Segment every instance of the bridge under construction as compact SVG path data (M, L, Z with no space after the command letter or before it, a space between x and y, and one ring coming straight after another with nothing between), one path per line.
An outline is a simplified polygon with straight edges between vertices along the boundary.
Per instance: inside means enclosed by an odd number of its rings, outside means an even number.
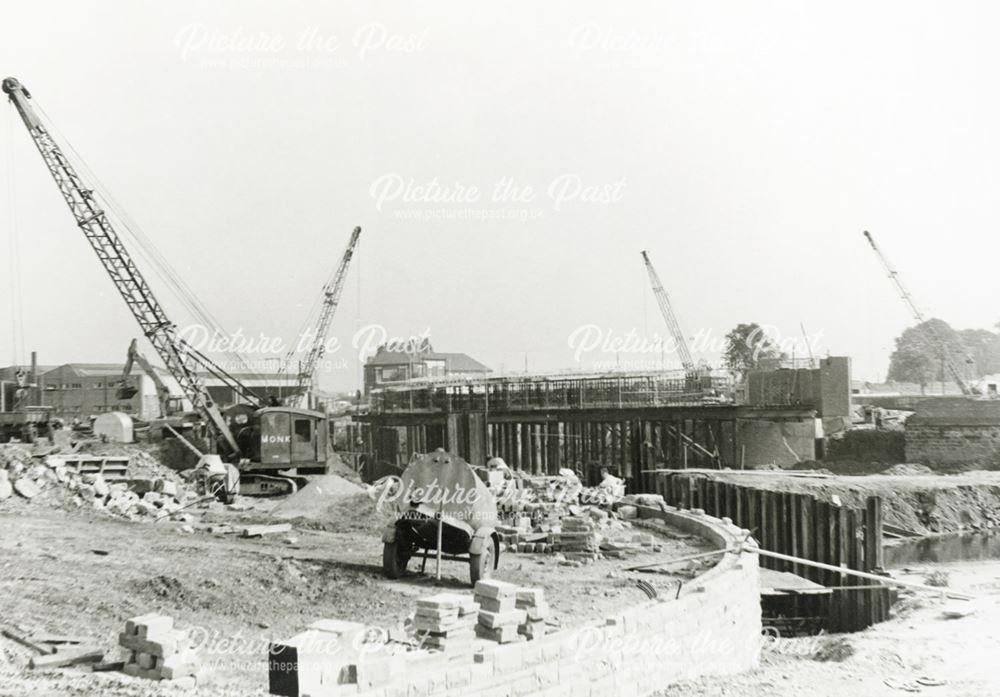
M373 391L365 447L379 464L404 466L411 454L431 451L439 447L458 454L475 464L483 464L489 456L500 456L512 467L533 474L556 474L560 468L580 469L587 478L596 477L599 466L608 466L632 484L644 489L642 478L655 469L695 467L749 467L768 463L784 464L814 460L821 456L823 430L842 422L849 408L849 361L845 358L826 358L817 368L765 370L749 376L745 392L734 395L728 379L703 375L694 380L687 371L500 377L419 382Z

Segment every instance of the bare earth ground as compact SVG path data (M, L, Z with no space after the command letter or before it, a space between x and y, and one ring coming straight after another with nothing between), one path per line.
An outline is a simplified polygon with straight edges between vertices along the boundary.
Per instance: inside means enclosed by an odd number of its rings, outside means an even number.
M184 694L213 695L264 695L267 691L266 643L293 635L318 618L342 618L388 628L401 625L418 598L438 592L428 563L428 575L413 574L392 582L381 576L381 520L372 510L365 494L345 500L341 512L331 512L324 520L298 521L317 529L295 528L290 545L284 534L255 540L206 532L210 522L267 521L271 503L256 503L250 511L237 512L214 505L201 513L200 529L191 535L169 521L140 523L117 520L95 511L51 509L13 497L0 507L0 624L22 631L81 635L112 651L126 618L154 611L172 615L180 627L195 627L209 643L201 657L215 668L215 683ZM675 576L621 573L620 567L702 550L701 541L666 537L660 555L637 555L626 560L605 560L579 568L560 566L551 555L502 555L497 577L526 586L544 587L556 620L566 626L577 626L603 617L646 596L633 584L640 576L664 593L677 585ZM118 695L181 694L167 682L155 683L117 673L90 673L78 668L37 672L26 667L31 651L0 637L0 695ZM467 564L446 562L441 586L469 594Z
M782 639L767 645L759 669L749 674L701 680L675 685L660 693L663 697L732 697L763 694L772 697L832 697L925 695L929 697L992 697L1000 694L1000 562L985 561L919 568L898 577L922 583L929 569L950 569L950 589L965 591L980 596L976 601L943 600L923 594L901 600L901 616L860 633L816 638ZM959 619L944 619L946 609L973 613ZM919 677L942 683L935 686L916 683ZM816 655L833 655L834 660L816 660ZM849 653L842 662L835 659Z

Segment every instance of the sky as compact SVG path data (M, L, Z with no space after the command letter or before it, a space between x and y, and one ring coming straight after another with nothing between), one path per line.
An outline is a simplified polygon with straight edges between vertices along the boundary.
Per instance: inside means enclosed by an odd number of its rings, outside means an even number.
M1000 296L1000 237L989 232L998 218L1000 98L995 77L1000 47L993 37L1000 9L986 2L681 2L605 3L581 0L542 3L238 1L152 3L39 1L8 7L0 31L0 67L25 85L65 146L67 141L228 334L264 340L240 346L254 365L273 365L294 344L355 225L364 229L333 325L319 381L328 390L360 387L360 353L381 340L428 336L435 350L467 353L499 372L678 367L678 358L656 342L667 335L639 253L648 250L696 357L717 364L723 336L738 323L759 322L791 354L850 355L855 379L884 379L895 336L914 322L861 234L870 229L922 309L958 328L993 328L1000 314L987 298ZM0 364L23 363L34 349L41 363L122 362L137 326L74 223L13 108L5 104L0 174L4 257ZM196 320L143 259L137 260L174 323L197 335Z

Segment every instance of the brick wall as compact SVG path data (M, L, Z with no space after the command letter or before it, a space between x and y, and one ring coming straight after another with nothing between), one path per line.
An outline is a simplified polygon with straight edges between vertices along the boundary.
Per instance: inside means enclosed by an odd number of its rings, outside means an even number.
M1000 425L957 425L913 424L907 422L905 434L905 449L906 461L939 468L986 469L1000 469Z
M645 695L682 680L747 671L757 666L760 651L761 623L757 554L752 552L727 553L714 567L684 585L676 599L673 594L624 609L601 625L568 628L533 641L493 646L474 657L467 655L450 656L448 652L415 652L427 655L397 678L388 670L364 671L359 664L358 675L369 674L372 680L362 685L338 685L329 694L374 697L393 697L469 695L481 697L513 697L524 695L591 697ZM684 512L669 507L667 511L642 508L643 517L661 517L674 526L706 538L719 549L741 544L748 532L698 511Z

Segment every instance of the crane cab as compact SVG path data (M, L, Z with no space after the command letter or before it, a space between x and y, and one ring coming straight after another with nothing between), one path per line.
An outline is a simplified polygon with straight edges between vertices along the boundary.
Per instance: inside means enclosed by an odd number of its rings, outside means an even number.
M330 451L327 420L325 414L308 410L285 407L268 407L254 410L246 405L240 405L227 411L227 417L244 457L251 461L245 468L253 471L295 469L297 474L321 473L325 472Z

